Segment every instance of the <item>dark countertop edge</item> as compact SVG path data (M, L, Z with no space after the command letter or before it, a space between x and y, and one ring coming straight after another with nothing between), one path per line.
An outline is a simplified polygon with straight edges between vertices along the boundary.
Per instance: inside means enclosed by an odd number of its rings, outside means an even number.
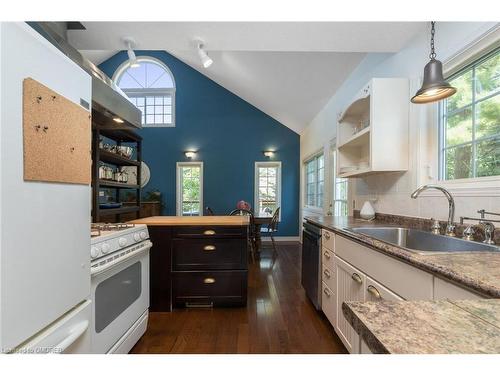
M342 311L344 316L350 324L359 335L360 340L364 341L373 354L391 354L385 346L373 333L363 322L362 320L356 313L349 305L348 302L342 302Z
M424 271L430 272L442 278L465 287L478 293L486 297L493 298L500 298L500 290L485 284L477 280L461 275L452 275L443 268L430 264L423 260L414 257L412 253L407 250L396 245L386 243L371 237L358 233L355 234L349 231L336 227L328 226L316 220L312 217L305 216L303 219L320 227L334 232L340 235L368 247L385 255L392 257ZM396 248L404 254L396 252L391 252L381 247L377 247L375 243L379 243ZM394 224L387 223L387 226L394 226Z

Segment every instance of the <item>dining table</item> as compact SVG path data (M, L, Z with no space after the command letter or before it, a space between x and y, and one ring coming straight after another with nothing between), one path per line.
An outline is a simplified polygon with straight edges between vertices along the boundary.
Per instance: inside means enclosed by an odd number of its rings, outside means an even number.
M260 252L262 239L261 238L261 230L262 226L266 226L270 224L272 219L271 215L267 216L255 216L254 219L255 240L256 252L258 253Z

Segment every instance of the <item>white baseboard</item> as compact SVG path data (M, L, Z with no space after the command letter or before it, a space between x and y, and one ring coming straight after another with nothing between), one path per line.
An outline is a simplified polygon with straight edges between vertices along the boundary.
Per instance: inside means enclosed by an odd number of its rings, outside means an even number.
M275 236L274 239L278 242L296 242L300 241L300 237L298 236ZM261 237L262 241L265 242L270 242L272 238L268 237Z

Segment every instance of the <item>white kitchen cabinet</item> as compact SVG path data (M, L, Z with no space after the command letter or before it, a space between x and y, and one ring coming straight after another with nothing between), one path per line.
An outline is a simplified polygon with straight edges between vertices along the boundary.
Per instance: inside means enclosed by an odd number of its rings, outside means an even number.
M323 229L322 230L322 246L327 249L333 252L335 252L335 235L333 232Z
M376 172L408 170L408 141L409 89L408 80L403 78L373 78L353 99L343 112L339 114L337 126L337 141L338 155L337 172L340 177L353 177Z
M337 281L337 290L335 291L337 298L337 323L335 327L338 335L350 353L355 353L359 352L359 336L344 316L342 309L342 303L345 301L364 301L364 291L366 283L365 276L361 271L339 258L335 256L335 262Z
M328 267L329 269L333 269L334 265L333 266L334 255L333 251L329 250L328 249L323 247L322 250L322 265Z
M433 275L380 252L357 243L337 234L336 239L336 255L361 270L367 275L406 300L432 300L433 296Z
M450 299L455 300L475 300L485 298L464 288L458 286L449 282L443 280L437 277L434 277L434 300Z
M326 284L330 289L335 290L336 288L336 279L337 281L336 275L336 271L334 266L330 268L324 265L323 264L322 271L322 282Z
M329 288L326 283L322 282L322 310L325 315L334 328L336 325L336 306L337 302L336 299L336 295L333 289Z
M373 353L363 339L361 339L360 342L360 354L373 354Z
M380 301L384 300L391 301L401 301L404 299L399 296L376 281L366 275L365 296L364 301Z

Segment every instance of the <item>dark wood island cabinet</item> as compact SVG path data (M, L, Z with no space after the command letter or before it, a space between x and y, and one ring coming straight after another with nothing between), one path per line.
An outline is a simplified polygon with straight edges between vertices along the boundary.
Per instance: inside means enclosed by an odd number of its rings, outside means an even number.
M130 221L147 225L153 246L150 255L150 311L171 311L172 307L209 306L245 306L247 301L248 267L248 218L231 216L186 217L163 216L156 216Z

